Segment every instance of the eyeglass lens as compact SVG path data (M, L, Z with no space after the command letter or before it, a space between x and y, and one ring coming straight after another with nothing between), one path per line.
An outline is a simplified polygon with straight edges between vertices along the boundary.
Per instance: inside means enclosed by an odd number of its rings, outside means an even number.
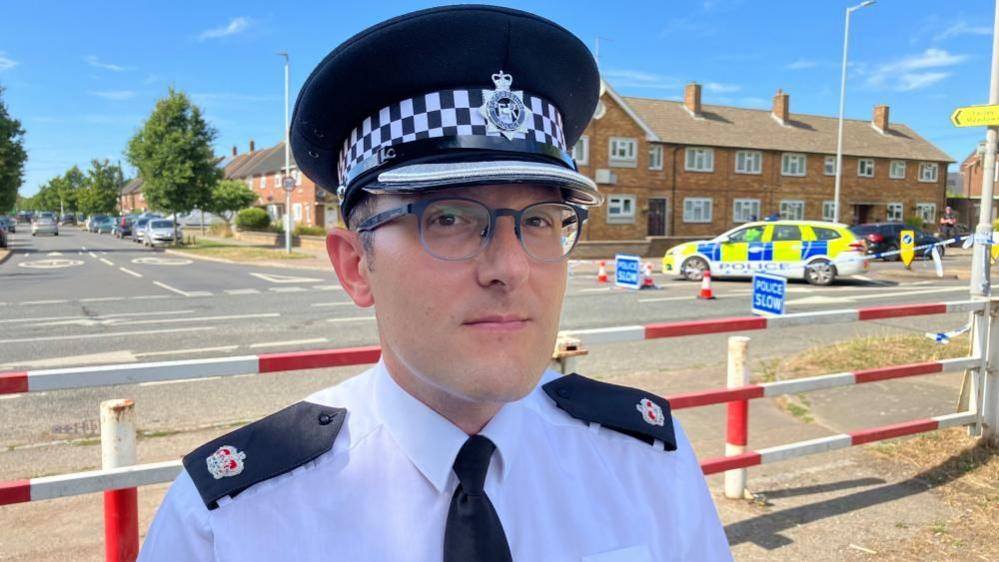
M422 242L427 251L438 258L449 260L458 260L471 258L480 252L489 240L490 209L478 202L459 199L445 199L432 202L423 211L420 232ZM518 227L520 241L525 251L535 259L546 261L558 260L566 256L574 245L579 233L579 222L577 212L568 205L560 203L540 203L529 206L521 212Z

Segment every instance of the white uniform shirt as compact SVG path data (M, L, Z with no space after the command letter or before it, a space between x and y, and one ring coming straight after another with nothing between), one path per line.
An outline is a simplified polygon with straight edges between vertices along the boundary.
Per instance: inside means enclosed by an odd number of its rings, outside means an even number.
M186 471L179 475L167 494L146 537L139 560L145 562L324 560L371 562L441 561L445 521L457 481L451 465L468 435L399 387L381 363L359 376L308 397L309 402L348 409L347 419L330 451L291 472L254 485L233 498L222 498L217 509L208 511ZM501 520L516 562L731 561L728 545L695 455L677 420L673 419L678 449L667 453L659 441L654 447L633 437L572 418L556 406L539 386L523 400L505 405L481 432L496 444L484 488ZM246 465L266 451L247 451ZM559 374L546 372L542 385Z

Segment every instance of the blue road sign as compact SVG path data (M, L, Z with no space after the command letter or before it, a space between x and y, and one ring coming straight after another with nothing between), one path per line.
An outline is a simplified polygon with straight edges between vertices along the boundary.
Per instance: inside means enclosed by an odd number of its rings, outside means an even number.
M758 273L753 276L752 303L752 313L759 315L783 315L785 308L785 298L787 286L787 277Z
M635 289L640 289L641 278L640 271L640 257L635 255L617 254L615 258L615 285L621 287Z

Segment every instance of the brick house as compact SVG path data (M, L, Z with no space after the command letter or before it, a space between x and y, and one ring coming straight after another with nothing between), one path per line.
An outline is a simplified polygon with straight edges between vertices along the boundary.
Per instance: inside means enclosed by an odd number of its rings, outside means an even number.
M714 236L744 222L778 212L785 218L832 220L837 132L837 118L791 113L789 94L778 90L771 111L701 104L701 85L687 84L683 102L620 96L605 82L597 111L573 152L582 172L595 179L608 202L593 210L583 231L580 254L601 254L600 247L655 255L679 240ZM946 169L952 158L901 123L890 123L888 106L876 106L871 121L845 120L840 221L848 223L906 219L918 215L931 224L945 205Z
M124 185L119 194L119 211L123 214L129 214L135 212L142 212L147 210L146 202L142 190L144 180L140 177L136 177Z
M968 156L960 165L961 183L957 193L951 193L948 197L948 204L954 209L958 216L958 223L972 231L978 222L978 217L981 206L980 201L983 176L983 166L984 142ZM998 202L994 192L992 218L996 219Z

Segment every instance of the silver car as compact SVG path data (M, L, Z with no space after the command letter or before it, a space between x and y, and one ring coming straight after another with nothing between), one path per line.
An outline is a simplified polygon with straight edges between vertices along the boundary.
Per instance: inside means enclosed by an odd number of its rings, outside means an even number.
M44 215L35 219L32 223L31 230L32 236L36 236L38 234L51 234L57 236L59 235L59 229L57 221L53 217Z
M156 219L150 219L143 230L142 241L145 246L155 246L168 244L174 242L174 230L175 226L172 220Z

